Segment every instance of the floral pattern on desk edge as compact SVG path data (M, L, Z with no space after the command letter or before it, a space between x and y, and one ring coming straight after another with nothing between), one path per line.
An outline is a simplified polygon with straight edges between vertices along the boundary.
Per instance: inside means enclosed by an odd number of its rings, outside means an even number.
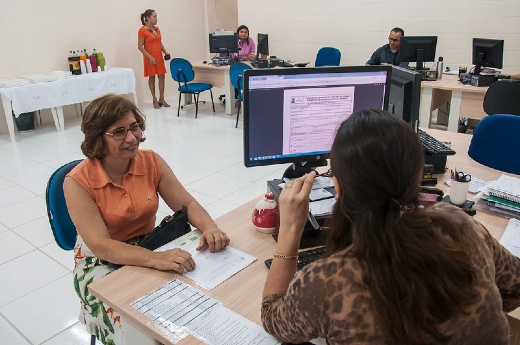
M74 286L76 292L80 300L81 309L79 318L86 326L90 334L94 333L97 339L106 345L117 345L124 344L120 319L120 315L112 308L108 306L94 296L89 293L87 286L94 281L100 279L114 270L105 265L97 258L93 256L82 254L82 248L85 244L76 244L74 249L75 253ZM88 249L83 252L90 252Z

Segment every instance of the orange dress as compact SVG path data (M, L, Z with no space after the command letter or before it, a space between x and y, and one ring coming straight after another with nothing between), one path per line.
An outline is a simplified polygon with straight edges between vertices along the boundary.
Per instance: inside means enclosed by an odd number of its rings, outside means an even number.
M141 27L138 32L138 38L144 38L144 48L148 53L154 57L157 63L156 65L153 65L147 57L143 55L144 71L144 77L166 74L166 70L162 52L161 47L161 34L159 29L156 25L157 37L151 32L144 27Z

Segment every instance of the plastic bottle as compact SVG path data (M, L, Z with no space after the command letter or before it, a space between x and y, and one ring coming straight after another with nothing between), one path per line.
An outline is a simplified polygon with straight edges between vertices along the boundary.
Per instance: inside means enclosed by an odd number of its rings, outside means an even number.
M77 55L75 51L72 51L72 57L77 57Z
M442 79L443 69L443 57L439 57L438 59L437 66L437 79Z
M90 55L97 55L96 49L94 47L92 54Z
M86 62L86 68L88 73L92 73L93 71L90 59L87 59Z
M96 58L97 58L96 55L92 54L93 55L90 55L88 60L86 61L90 61L90 62L92 69L93 72L97 72L98 70L98 68Z
M72 51L69 51L68 63L69 65L70 72L73 72L73 65L72 61L73 53Z
M83 53L88 60L88 58L89 56L86 49L84 49Z
M80 53L78 49L78 53L81 63L82 67L81 68L82 73L87 73L86 66L86 62L87 58L83 52ZM83 66L86 69L84 70L83 71Z
M98 52L100 53L97 53L97 59L96 59L98 67L99 67L98 71L104 71L105 69L105 59L102 52Z

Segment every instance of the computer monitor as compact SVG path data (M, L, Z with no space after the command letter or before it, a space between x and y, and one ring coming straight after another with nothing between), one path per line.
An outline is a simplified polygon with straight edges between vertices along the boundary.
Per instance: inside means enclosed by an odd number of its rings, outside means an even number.
M403 36L400 38L399 57L400 62L416 62L416 70L424 70L424 66L423 62L431 62L435 61L436 48L437 42L437 36Z
M421 91L421 73L401 67L392 66L392 71L390 85L388 111L393 114L401 118L416 130L419 124L420 103Z
M244 165L250 167L286 163L293 163L292 168L287 170L284 176L289 177L300 176L318 166L326 165L337 127L354 112L366 109L388 109L388 93L391 77L392 66L362 66L360 67L333 67L278 69L253 69L244 71Z
M259 33L257 39L257 58L260 54L261 55L269 56L268 35L269 34L263 34Z
M504 40L489 39L477 38L473 38L473 48L472 61L475 66L473 74L479 75L482 67L489 67L502 68L503 64L503 58Z
M220 57L224 57L229 56L229 53L238 52L238 36L236 32L230 31L217 31L209 34L209 41L210 53L219 53Z

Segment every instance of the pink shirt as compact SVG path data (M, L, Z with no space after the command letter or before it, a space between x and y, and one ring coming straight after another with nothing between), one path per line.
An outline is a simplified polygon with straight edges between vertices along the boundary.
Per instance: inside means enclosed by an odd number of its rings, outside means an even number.
M230 53L230 56L237 56L237 55L241 58L242 56L246 56L251 54L255 54L256 48L256 46L253 39L249 37L247 41L250 43L245 42L241 42L240 38L238 41L238 47L240 52L241 49L241 54L234 53Z

